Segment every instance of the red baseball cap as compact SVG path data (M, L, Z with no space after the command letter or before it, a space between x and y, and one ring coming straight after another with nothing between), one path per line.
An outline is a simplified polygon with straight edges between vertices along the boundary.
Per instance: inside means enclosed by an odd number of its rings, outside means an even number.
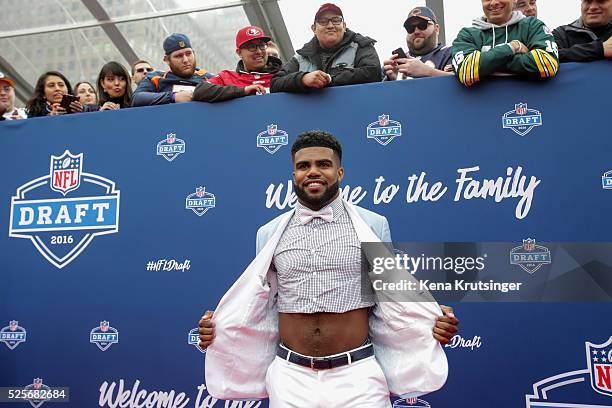
M315 20L317 20L320 15L321 14L327 11L331 11L338 14L338 15L343 16L342 10L336 5L331 3L325 3L320 7L315 15Z
M267 42L271 40L271 37L267 36L260 27L254 26L249 26L243 28L239 30L236 36L236 47L239 48L247 42L257 39L262 39Z

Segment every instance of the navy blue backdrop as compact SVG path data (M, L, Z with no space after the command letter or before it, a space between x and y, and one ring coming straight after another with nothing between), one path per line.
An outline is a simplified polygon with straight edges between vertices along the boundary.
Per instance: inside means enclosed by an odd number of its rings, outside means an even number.
M612 190L605 188L612 165L609 119L612 78L609 62L564 66L556 79L540 83L508 79L491 80L467 91L452 78L415 80L329 89L310 95L274 94L218 104L193 103L0 123L3 152L0 185L0 253L0 386L70 387L70 406L138 407L165 397L181 407L257 406L261 403L214 401L205 390L203 372L205 354L188 340L202 312L213 308L255 254L255 232L261 224L290 208L291 144L300 132L315 128L332 132L343 142L346 194L353 202L387 216L394 241L507 241L522 245L522 240L600 242L612 241ZM461 323L460 335L446 350L451 368L445 388L403 406L470 407L612 406L608 339L612 336L610 303L453 303ZM520 196L501 199L465 196L467 183L459 187L460 170L477 182L517 173L541 181L533 191L523 194L530 207L519 206ZM430 186L439 181L448 190L436 200L406 200L410 176L422 174ZM397 184L399 192L387 203L380 201L382 189ZM588 351L601 353L600 378ZM376 178L385 177L378 192ZM590 350L587 342L602 346Z

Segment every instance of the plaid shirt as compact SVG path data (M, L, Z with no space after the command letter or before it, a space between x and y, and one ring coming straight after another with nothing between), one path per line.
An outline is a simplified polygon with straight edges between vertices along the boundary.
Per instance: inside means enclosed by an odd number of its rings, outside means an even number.
M278 311L285 313L309 313L326 312L341 313L360 308L372 306L373 302L363 302L361 298L361 252L359 240L340 196L330 204L333 212L333 222L327 222L320 218L314 218L305 225L301 224L299 214L305 207L298 202L295 213L283 233L274 254L273 265L277 272L278 282Z

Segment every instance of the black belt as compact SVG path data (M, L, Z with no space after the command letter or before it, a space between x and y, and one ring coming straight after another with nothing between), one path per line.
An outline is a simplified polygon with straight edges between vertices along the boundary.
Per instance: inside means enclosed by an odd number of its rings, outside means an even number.
M350 351L331 357L311 357L303 356L285 348L279 344L277 348L277 355L284 360L306 367L318 370L330 369L347 365L353 362L361 360L374 355L374 352L372 344L370 344L354 351Z

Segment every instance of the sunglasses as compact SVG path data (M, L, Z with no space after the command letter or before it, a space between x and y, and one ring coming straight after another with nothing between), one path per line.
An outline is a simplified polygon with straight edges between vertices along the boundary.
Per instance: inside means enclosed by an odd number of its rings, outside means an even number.
M407 25L406 28L408 34L413 34L417 28L422 31L426 30L430 24L432 25L436 24L431 20L425 20L421 19L418 23L415 23Z
M153 70L153 68L149 67L143 68L145 67L141 67L136 69L136 72L141 73L148 72L152 72Z

